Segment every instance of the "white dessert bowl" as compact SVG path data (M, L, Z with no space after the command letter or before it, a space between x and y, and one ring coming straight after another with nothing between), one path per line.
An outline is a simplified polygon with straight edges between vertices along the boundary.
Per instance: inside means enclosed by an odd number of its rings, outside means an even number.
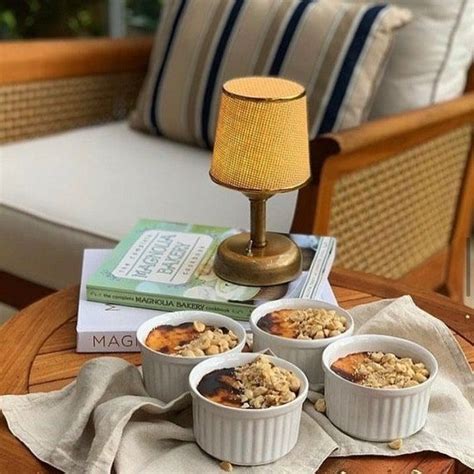
M253 336L253 352L269 349L277 356L294 364L304 372L308 379L311 389L320 389L324 382L324 374L321 362L322 354L325 348L332 343L348 337L354 333L354 323L350 314L340 307L321 301L311 299L287 298L265 303L257 307L252 313L250 319L250 325ZM308 309L311 308L319 308L327 310L333 310L338 314L344 316L347 322L347 330L338 336L311 340L295 339L283 337L269 333L258 327L258 321L267 314L276 311L286 309Z
M432 385L437 376L438 366L436 359L428 350L413 342L396 337L380 335L357 335L336 342L324 350L322 362L325 375L325 389L326 415L333 424L346 433L362 440L382 442L409 437L422 429L426 422ZM377 352L392 353L399 357L410 357L416 362L423 362L430 374L428 380L413 387L395 389L366 387L343 378L331 369L331 365L340 358L359 352Z
M267 464L278 460L291 451L297 442L302 411L302 406L308 391L308 381L303 372L290 362L271 356L267 356L270 361L277 366L290 370L299 378L301 384L297 397L292 401L283 405L260 409L236 408L220 404L208 399L196 389L203 376L214 370L241 366L254 360L260 355L255 353L224 354L217 358L202 362L190 372L189 383L193 401L193 428L196 441L203 450L219 460L227 461L233 464L247 466Z
M228 317L210 312L196 311L181 311L162 314L152 318L141 325L136 332L141 351L143 376L146 390L153 397L165 402L171 401L189 390L188 377L193 367L204 360L219 357L223 354L209 355L198 357L186 357L162 353L149 348L145 342L149 333L158 326L169 324L175 326L187 322L201 321L207 325L218 327L224 327L232 331L237 337L239 342L235 347L224 353L240 353L246 344L246 334L244 328L237 322Z

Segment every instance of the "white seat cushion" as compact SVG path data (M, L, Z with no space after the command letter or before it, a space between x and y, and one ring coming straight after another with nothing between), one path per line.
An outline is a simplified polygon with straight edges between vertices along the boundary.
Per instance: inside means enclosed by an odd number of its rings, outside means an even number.
M245 227L249 226L249 202L241 193L226 189L212 183L208 175L210 152L176 143L168 140L145 135L130 129L124 121L95 127L85 128L61 134L0 147L0 170L1 174L0 203L49 221L111 239L120 239L140 217L203 224ZM297 192L275 196L269 203L268 228L279 231L288 231L293 217Z

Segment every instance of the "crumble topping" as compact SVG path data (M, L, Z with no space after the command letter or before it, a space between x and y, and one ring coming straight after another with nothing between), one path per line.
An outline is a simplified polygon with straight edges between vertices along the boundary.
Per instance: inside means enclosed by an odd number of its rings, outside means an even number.
M199 357L220 354L236 347L239 342L238 338L231 330L207 325L200 321L193 321L195 322L183 323L176 326L166 325L159 326L151 331L146 340L146 345L156 351L177 356L188 357Z
M197 387L198 391L207 398L223 405L239 408L254 409L261 409L286 404L295 399L300 388L301 383L298 377L290 371L276 366L264 355L260 355L253 362L234 368L226 368L214 370L203 376Z
M235 347L239 342L237 337L230 329L226 333L220 328L210 327L199 321L194 321L193 326L199 334L196 338L192 339L189 343L175 347L176 355L187 357L198 357L208 355L216 355L227 351Z
M235 369L235 374L242 392L240 396L242 404L242 408L265 408L285 404L295 399L301 384L299 378L290 371L280 367L275 366L266 356L261 355L252 362Z
M372 352L364 353L351 354L335 362L331 367L334 371L343 377L364 386L375 388L397 389L413 387L426 381L429 377L429 372L425 365L421 362L414 362L411 358L407 357L399 358L394 353Z
M348 327L346 317L333 310L328 310L321 308L309 308L305 309L286 309L275 311L266 315L259 320L257 324L259 327L267 332L285 337L307 340L321 339L338 336L346 331Z

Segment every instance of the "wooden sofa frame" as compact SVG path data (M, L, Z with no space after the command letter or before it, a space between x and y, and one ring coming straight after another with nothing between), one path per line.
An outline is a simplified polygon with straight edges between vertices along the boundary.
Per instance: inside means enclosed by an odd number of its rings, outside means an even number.
M471 67L466 93L463 97L445 103L367 123L353 129L319 137L310 143L313 174L313 182L299 192L292 230L298 232L327 233L329 229L330 203L335 184L339 177L381 161L464 124L474 124L474 91L474 73ZM7 111L2 109L1 90L6 90L8 94L17 94L19 86L46 81L60 81L71 78L133 74L145 75L152 44L152 38L135 38L131 39L90 39L19 42L0 42L0 118L7 118ZM470 229L474 183L473 150L471 145L470 155L464 176L451 237L448 245L399 280L426 289L441 290L459 301L462 297L466 242ZM0 271L0 300L20 309L53 290ZM0 143L46 133L41 131L16 135L8 135L13 125L0 121ZM80 126L83 122L65 121L64 125L58 124L52 131ZM94 123L94 119L88 118L88 124Z

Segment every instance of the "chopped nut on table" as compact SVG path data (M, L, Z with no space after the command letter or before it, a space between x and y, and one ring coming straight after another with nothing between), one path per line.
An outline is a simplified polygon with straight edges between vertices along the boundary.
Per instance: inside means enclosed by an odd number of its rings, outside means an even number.
M394 450L400 450L403 444L403 440L399 438L388 443L388 447Z
M423 472L417 469L413 469L411 472L411 474L423 474Z
M225 461L223 461L219 463L220 468L225 471L228 472L234 471L233 470L233 465L229 462Z
M322 399L318 399L315 403L314 406L317 412L324 413L326 412L326 403L324 398L320 398Z

